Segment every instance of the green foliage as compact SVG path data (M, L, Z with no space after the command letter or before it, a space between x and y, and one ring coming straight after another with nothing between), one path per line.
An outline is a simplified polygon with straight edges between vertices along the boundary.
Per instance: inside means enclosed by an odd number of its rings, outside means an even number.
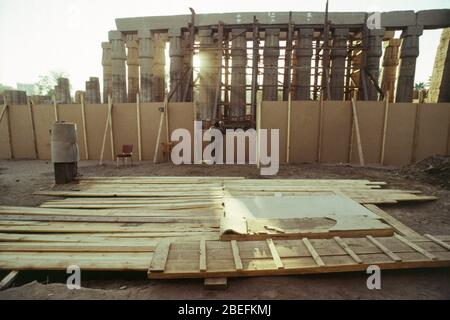
M54 93L54 88L57 84L57 79L63 77L68 77L68 76L65 72L61 71L50 71L48 75L39 76L39 80L35 83L37 89L37 93L40 95L52 96Z

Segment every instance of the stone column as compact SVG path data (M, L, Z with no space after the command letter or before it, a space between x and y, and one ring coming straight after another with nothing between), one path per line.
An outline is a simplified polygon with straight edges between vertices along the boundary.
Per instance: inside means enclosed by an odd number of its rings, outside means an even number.
M26 105L27 103L27 95L25 91L17 90L5 90L3 93L3 97L7 104L12 105Z
M331 51L331 58L332 64L331 64L330 87L331 100L343 100L344 95L345 79L345 63L347 55L347 45L349 29L345 28L336 28L333 33L333 45Z
M401 39L390 39L385 49L383 60L383 65L382 80L381 89L385 92L389 91L389 101L394 103L395 93L395 87L397 75L397 69L399 62L399 48L401 43Z
M124 40L121 31L109 31L109 38L111 42L111 59L112 87L112 98L115 103L123 103L127 102L126 79L126 68L125 64L126 58L126 53Z
M367 56L367 71L371 74L378 84L379 76L380 60L382 53L382 41L385 33L385 29L374 29L369 31L368 43ZM369 78L367 83L368 89L368 100L378 101L378 92Z
M136 101L136 95L139 91L139 66L138 45L135 34L134 36L130 36L126 43L128 51L127 57L128 75L128 102L132 103Z
M90 81L86 81L85 92L85 102L94 104L101 103L100 92L99 79L96 77L90 77Z
M233 39L231 45L232 68L231 81L230 118L243 118L246 114L246 77L247 55L246 46L247 48L246 40L245 29L232 29L231 36Z
M58 78L57 81L57 86L55 86L55 97L57 102L59 103L66 104L71 103L70 88L70 86L69 79L65 78Z
M102 46L103 52L102 56L103 76L103 103L107 103L108 99L108 95L112 95L112 77L111 54L111 44L108 42L102 42Z
M419 26L411 26L402 32L402 43L401 47L399 72L396 95L396 102L412 102L413 97L414 83L416 64L417 57L419 56L419 37L423 32L423 27Z
M165 41L158 37L154 39L153 44L154 46L153 67L152 90L152 101L157 102L163 102L165 97Z
M215 108L215 96L217 81L216 82L217 74L217 65L216 61L217 57L216 49L213 38L211 28L206 30L199 30L198 34L200 42L200 51L199 53L200 63L199 97L198 104L200 120L208 120L212 119L213 113L213 108Z
M450 102L450 27L443 30L438 48L436 54L429 92L427 98L427 102L433 103Z
M304 28L298 30L298 45L295 51L295 65L296 65L294 77L295 93L295 100L310 100L311 98L310 92L311 88L311 61L313 53L312 40L314 29L302 29Z
M175 90L171 99L171 101L176 102L181 102L183 99L183 84L181 81L183 74L183 55L182 38L179 30L171 30L169 33L169 39L170 45L169 49L170 63L170 91Z
M141 102L152 102L152 88L153 66L153 41L151 38L151 32L148 30L138 30L139 44L139 52L140 74L140 98Z
M263 88L263 101L278 101L278 61L280 52L279 45L279 39L280 29L265 29L265 44L263 53L264 59L264 65Z

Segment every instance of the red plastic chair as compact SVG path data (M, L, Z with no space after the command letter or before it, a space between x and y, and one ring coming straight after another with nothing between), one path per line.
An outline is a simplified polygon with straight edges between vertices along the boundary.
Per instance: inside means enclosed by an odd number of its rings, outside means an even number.
M132 160L133 150L133 145L123 145L122 148L122 153L118 154L117 153L116 159L117 163L117 167L119 167L119 159L122 159L123 164L127 164L127 161L129 157L131 160L131 166L133 163L133 158Z

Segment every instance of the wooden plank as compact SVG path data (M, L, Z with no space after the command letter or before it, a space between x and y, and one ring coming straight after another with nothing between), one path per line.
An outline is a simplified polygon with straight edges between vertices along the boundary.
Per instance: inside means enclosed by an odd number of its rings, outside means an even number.
M321 163L322 154L323 136L323 132L324 112L324 103L323 94L321 94L320 97L319 117L319 131L318 138L317 157L317 162L320 163Z
M287 124L287 130L286 137L287 141L286 146L286 163L289 164L290 160L290 145L291 125L291 119L292 99L292 95L290 91L289 90L288 97L288 105Z
M397 255L387 248L382 244L374 238L371 236L367 236L366 238L370 241L377 247L381 250L388 256L393 260L396 262L399 262L403 260Z
M58 122L59 121L58 104L56 100L56 96L54 94L53 96L53 106L54 112L55 122Z
M81 112L82 124L83 136L85 155L85 159L88 160L89 160L88 141L86 124L85 105L85 99L84 94L81 94Z
M165 114L163 111L160 116L160 120L159 124L157 137L156 141L154 154L153 163L155 163L157 162L158 154L160 147L161 133L163 124L164 116L165 118Z
M441 240L440 240L433 236L428 234L426 234L423 236L431 240L442 247L450 251L450 245Z
M201 272L203 272L207 271L207 267L206 252L206 243L205 239L201 239L200 242L200 255L199 268Z
M110 100L108 100L109 108L109 122L110 142L111 148L110 146L111 152L111 159L114 160L116 155L115 154L114 139L113 120L113 103L112 99Z
M382 141L380 159L380 165L384 165L385 154L386 144L386 140L388 124L389 108L389 100L390 94L389 96L389 91L386 92L385 101L384 117L383 124L383 128Z
M35 158L36 160L39 159L38 152L36 137L35 122L33 109L32 104L32 100L29 98L27 98L27 103L30 115L32 136L32 140L34 149Z
M309 238L303 238L302 240L304 244L308 250L311 255L318 266L325 266L325 264L313 246L308 239Z
M164 272L169 252L171 244L171 242L166 240L164 240L159 242L157 247L153 255L149 270L149 272Z
M365 164L362 146L361 136L360 132L358 116L357 111L355 98L352 98L352 101L353 119L355 131L359 157L361 167L362 166L366 165Z
M394 234L395 238L396 238L407 245L428 258L432 260L437 260L437 257L434 255L430 253L416 244L405 238L397 234Z
M136 95L136 106L137 122L137 126L138 146L138 160L141 161L142 161L142 134L141 123L141 119L140 115L141 111L140 96L138 92Z
M11 285L17 277L19 273L19 271L12 270L6 277L4 277L0 283L0 291L4 290L10 287Z
M421 238L421 235L405 225L381 209L377 206L372 204L366 204L364 206L374 213L378 215L384 221L390 225L395 229L397 233L401 233L400 234L410 238Z
M216 278L205 278L204 281L204 288L208 290L226 290L227 288L227 278L225 277L218 277Z
M235 267L237 271L242 271L243 269L243 267L239 251L239 248L237 243L235 240L231 240L231 245L233 256Z
M362 262L362 261L358 256L347 244L344 240L337 236L335 236L334 239L338 244L340 246L349 254L356 263L361 264Z
M271 253L272 257L277 268L278 269L283 269L284 267L282 262L275 245L272 239L267 239L266 241Z
M109 118L111 117L112 99L110 95L108 95L108 110L104 133L102 141L102 145L101 149L99 165L102 165L103 163L104 152L106 143L107 132L109 127Z

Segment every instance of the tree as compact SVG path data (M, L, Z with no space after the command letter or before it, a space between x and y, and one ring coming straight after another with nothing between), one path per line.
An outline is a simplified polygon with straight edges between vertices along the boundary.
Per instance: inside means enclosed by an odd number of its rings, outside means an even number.
M1 94L6 90L14 90L14 88L6 85L0 84L0 94Z
M58 77L59 78L64 77L68 77L67 73L66 73L62 71L50 71L48 75L40 76L39 75L39 80L35 83L37 90L38 94L41 95L52 96L54 93L54 88L57 84Z
M425 90L426 88L426 84L423 82L418 82L420 83L416 83L414 87L415 90L420 91Z

